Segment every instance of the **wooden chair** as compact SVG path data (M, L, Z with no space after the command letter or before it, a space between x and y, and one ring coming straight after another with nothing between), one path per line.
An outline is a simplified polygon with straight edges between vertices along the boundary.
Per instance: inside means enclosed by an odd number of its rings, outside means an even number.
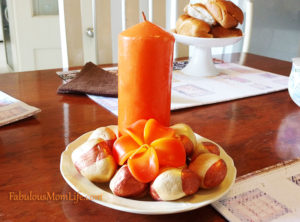
M179 15L183 14L183 7L190 2L188 0L97 0L60 0L59 5L61 28L61 34L63 55L63 67L68 67L82 65L87 62L91 61L97 64L117 63L117 54L118 46L117 44L118 34L123 30L142 21L141 11L144 11L148 20L168 30L174 28L177 19ZM246 36L241 44L227 49L221 49L213 50L213 54L224 53L246 50L247 40ZM189 56L189 47L175 43L174 58ZM241 6L245 12L250 5L250 0L232 0ZM247 21L248 12L245 17ZM243 31L247 30L246 25ZM244 2L248 2L246 5Z

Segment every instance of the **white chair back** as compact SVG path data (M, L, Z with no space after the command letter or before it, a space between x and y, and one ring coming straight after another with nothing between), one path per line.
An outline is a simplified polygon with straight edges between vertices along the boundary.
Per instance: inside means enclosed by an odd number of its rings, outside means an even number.
M177 18L183 13L184 6L189 3L189 0L59 0L59 7L61 19L61 34L63 54L63 66L68 67L82 65L87 62L91 61L97 64L117 63L118 43L118 34L129 27L142 21L142 12L143 10L148 20L168 30L174 29ZM189 47L181 44L175 43L174 58L189 56ZM213 50L213 54L236 51L232 47L228 50L224 49ZM250 2L250 0L232 0L236 3L243 6L242 8L247 9L243 2ZM239 50L241 51L241 45Z

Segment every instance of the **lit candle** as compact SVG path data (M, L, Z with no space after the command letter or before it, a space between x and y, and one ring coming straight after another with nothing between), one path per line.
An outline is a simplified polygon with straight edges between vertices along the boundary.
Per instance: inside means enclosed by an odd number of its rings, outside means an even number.
M145 21L134 26L120 33L118 41L118 123L120 134L124 133L124 129L137 120L153 118L164 125L169 126L170 120L171 88L171 83L173 63L173 51L175 38L172 35L156 25L146 20L143 14Z

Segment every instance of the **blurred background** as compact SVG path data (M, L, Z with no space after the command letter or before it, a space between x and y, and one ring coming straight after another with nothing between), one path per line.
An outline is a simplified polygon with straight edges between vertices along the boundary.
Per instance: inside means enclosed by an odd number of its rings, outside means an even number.
M98 64L117 63L117 36L123 30L143 20L140 12L144 11L148 19L168 30L174 28L176 20L183 12L184 6L190 2L186 0L53 0L0 0L0 73L57 68L65 68L84 65L88 60ZM300 57L300 0L233 0L244 12L246 20L240 28L244 31L244 40L235 45L222 48L212 48L213 55L237 52L247 52L288 61L295 57ZM192 48L176 43L174 58L192 56Z

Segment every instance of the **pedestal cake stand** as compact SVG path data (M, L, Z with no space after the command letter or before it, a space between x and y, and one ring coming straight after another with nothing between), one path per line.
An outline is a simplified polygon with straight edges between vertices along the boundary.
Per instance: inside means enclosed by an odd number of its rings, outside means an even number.
M213 63L211 49L213 47L221 47L234 44L241 40L242 36L238 37L218 38L203 38L186 36L173 33L176 41L183 44L190 45L195 47L192 57L189 62L187 66L181 70L184 74L194 76L200 76L198 77L207 76L213 76L219 73L214 64Z

